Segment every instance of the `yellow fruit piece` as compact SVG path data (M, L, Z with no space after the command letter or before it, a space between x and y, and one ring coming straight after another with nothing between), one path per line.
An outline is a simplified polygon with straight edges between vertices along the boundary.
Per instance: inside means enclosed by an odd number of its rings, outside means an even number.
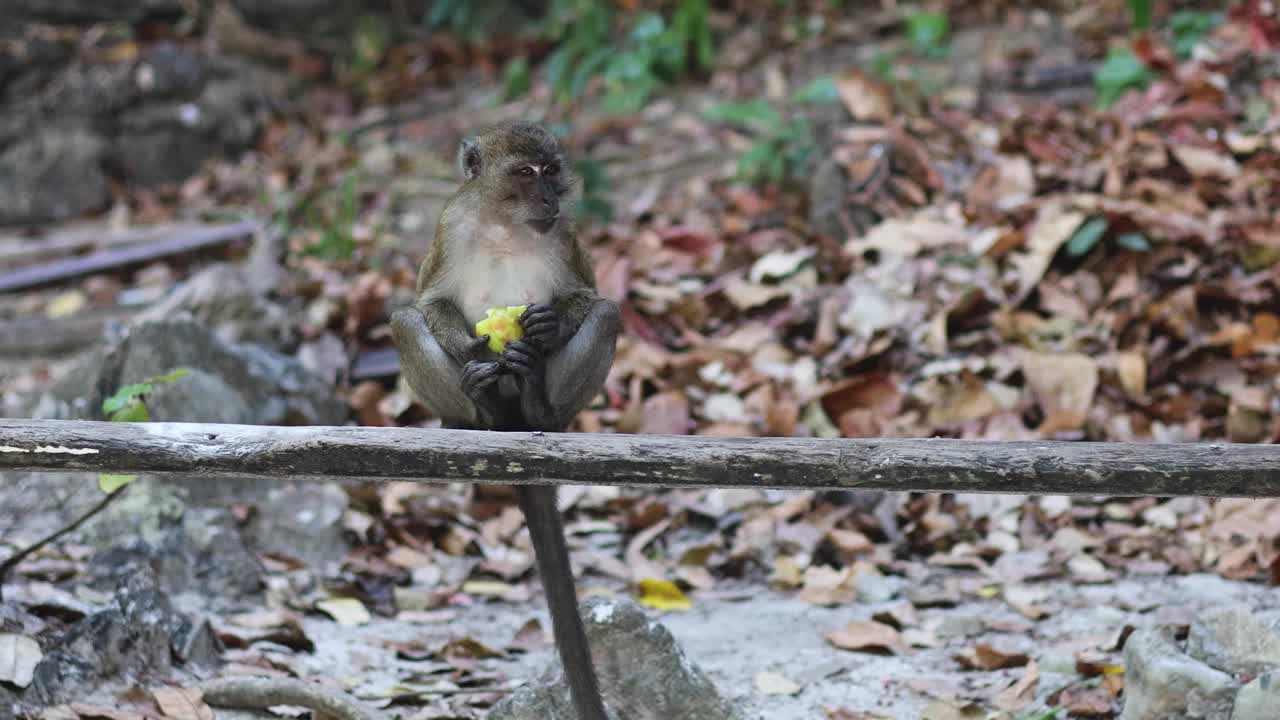
M665 580L646 578L639 581L639 587L641 594L640 603L649 607L664 610L688 610L692 608L692 602L674 583Z
M519 321L527 306L521 305L502 308L490 308L486 310L486 318L478 321L475 327L476 336L479 337L489 335L488 348L494 352L502 352L507 342L521 339L525 334Z

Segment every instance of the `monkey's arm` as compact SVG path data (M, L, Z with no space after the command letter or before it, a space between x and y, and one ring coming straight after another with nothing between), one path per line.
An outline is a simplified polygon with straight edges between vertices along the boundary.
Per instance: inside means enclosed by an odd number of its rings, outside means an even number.
M567 427L577 413L591 401L606 380L614 355L617 336L621 328L621 314L617 305L609 300L600 298L590 291L590 302L581 304L581 298L566 306L574 313L584 309L583 318L577 323L560 348L547 352L535 340L511 342L503 353L503 361L521 381L522 389L520 399L525 422L533 429L548 431L560 431ZM570 326L572 320L560 317L559 327Z
M424 302L419 305L401 308L392 313L391 324L394 341L400 352L401 370L414 393L434 413L448 423L466 427L489 428L499 414L497 384L501 372L497 361L483 359L485 338L475 338L468 332L461 314L449 301Z

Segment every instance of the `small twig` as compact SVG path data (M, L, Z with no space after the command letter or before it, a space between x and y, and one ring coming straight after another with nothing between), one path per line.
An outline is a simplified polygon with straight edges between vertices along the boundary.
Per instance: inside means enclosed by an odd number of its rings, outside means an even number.
M224 678L201 683L200 688L204 701L211 705L239 709L265 709L281 705L305 707L318 716L330 717L336 720L383 720L380 714L342 691L295 679L279 678L244 677L240 678Z
M128 488L127 484L109 493L93 507L69 525L58 530L14 554L0 563L0 601L3 601L3 587L9 573L20 563L30 555L67 534L74 531L80 527L87 521L107 507L115 498Z

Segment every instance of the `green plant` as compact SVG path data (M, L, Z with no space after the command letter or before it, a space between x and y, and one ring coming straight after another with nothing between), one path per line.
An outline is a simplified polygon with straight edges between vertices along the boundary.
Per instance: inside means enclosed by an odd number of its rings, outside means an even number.
M179 369L166 374L147 378L141 382L122 386L111 396L103 400L101 408L103 415L111 422L150 422L150 416L144 401L144 396L153 391L156 385L172 383L189 374L189 370ZM103 492L112 493L133 481L137 475L103 473L98 475L98 483Z
M1149 68L1127 47L1112 47L1104 63L1095 72L1095 85L1098 105L1103 108L1109 107L1125 92L1131 89L1146 87L1153 75Z
M1181 11L1172 15L1170 19L1170 29L1173 40L1173 48L1177 57L1182 60L1189 59L1195 47L1212 30L1222 24L1224 16L1219 12Z
M946 54L945 42L949 29L948 16L942 13L921 12L908 15L905 22L906 34L913 52L924 57L940 57Z
M580 97L592 78L600 77L604 83L603 107L610 112L632 112L639 109L662 83L676 81L690 70L709 67L714 53L706 0L679 0L669 21L662 15L652 12L619 16L610 3L599 0L553 0L545 35L558 44L544 65L547 80L565 100ZM620 18L630 23L631 28L620 48L613 41L613 28Z
M804 116L787 116L765 100L757 99L751 101L722 103L709 107L704 114L709 120L735 125L749 132L753 137L751 146L739 156L737 163L738 180L750 183L766 182L780 184L795 177L807 163L817 148L810 123ZM838 101L834 80L822 76L801 89L792 100L803 103L826 103Z
M305 254L332 260L350 258L355 249L354 226L358 216L359 205L356 190L356 175L348 172L337 192L336 206L331 212L325 213L314 209L309 213L311 221L320 228L320 237L304 249Z
M609 180L602 162L589 158L582 158L575 162L575 171L583 183L583 193L580 202L580 211L583 216L597 219L603 222L610 222L613 218L613 209L605 194L610 186Z
M1153 9L1153 0L1127 0L1127 4L1134 29L1138 31L1144 31L1150 29L1152 23Z

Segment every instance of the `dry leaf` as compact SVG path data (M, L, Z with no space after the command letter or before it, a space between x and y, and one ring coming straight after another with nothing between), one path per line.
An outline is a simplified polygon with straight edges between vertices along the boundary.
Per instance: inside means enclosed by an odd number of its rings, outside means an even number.
M999 709L1009 712L1013 712L1024 708L1034 700L1040 674L1035 660L1030 660L1027 664L1023 676L1017 681L997 695L993 700L993 704Z
M1098 379L1097 365L1092 358L1079 353L1059 354L1035 353L1026 352L1022 357L1022 368L1028 384L1035 394L1045 417L1039 429L1042 436L1050 436L1058 432L1081 429L1092 405Z
M316 603L316 608L328 615L340 625L347 626L357 626L366 624L372 620L370 613L360 600L353 598L330 598Z
M1144 401L1146 396L1146 383L1147 367L1145 358L1141 354L1134 352L1122 352L1115 355L1115 362L1116 372L1126 396L1137 402Z
M909 654L910 649L902 640L898 631L890 626L874 621L854 621L841 629L827 633L825 639L839 649L882 653L886 652L901 655Z
M971 650L956 655L955 659L962 665L970 669L989 671L1013 667L1025 666L1030 658L1025 654L1000 651L987 643L980 643Z
M15 685L20 688L25 688L32 682L34 668L43 659L43 654L37 641L27 636L11 633L0 633L0 680Z
M839 77L836 81L836 88L840 98L853 117L858 120L887 124L894 118L893 94L885 84L871 78L860 70L852 69Z
M214 720L214 714L210 706L203 701L202 692L198 689L192 688L162 687L151 690L151 694L165 716L179 720Z
M856 597L855 575L852 566L848 566L841 570L825 565L807 567L804 572L803 585L799 595L800 599L811 604L826 607L851 603Z
M1084 213L1066 210L1066 202L1056 200L1042 204L1034 221L1026 231L1026 252L1012 254L1008 260L1017 273L1017 289L1011 301L1013 305L1019 304L1039 282L1050 265L1054 256L1086 218Z
M765 671L757 674L754 679L755 688L763 695L795 695L802 689L801 685L777 672Z
M640 597L640 603L649 607L662 610L688 610L692 608L692 602L675 583L665 580L650 578L644 578L639 581Z
M1209 177L1218 179L1229 180L1233 179L1240 174L1240 167L1233 157L1210 149L1187 145L1174 145L1171 149L1176 159L1195 177Z

